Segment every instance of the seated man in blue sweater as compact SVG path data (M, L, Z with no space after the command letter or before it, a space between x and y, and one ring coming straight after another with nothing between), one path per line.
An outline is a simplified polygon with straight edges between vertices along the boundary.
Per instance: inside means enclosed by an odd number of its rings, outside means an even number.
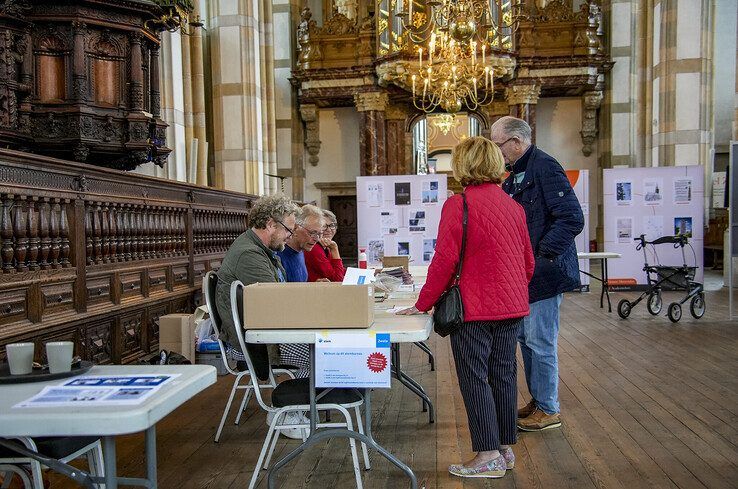
M315 206L309 204L302 207L297 214L294 228L288 230L289 236L282 251L277 252L286 273L286 282L307 282L308 276L304 255L304 251L309 251L317 244L321 237L324 221L322 210ZM309 376L309 347L305 344L280 344L280 353L283 363L296 366L300 368L296 374L298 378Z
M309 251L316 245L322 236L322 232L324 225L323 211L316 206L307 204L303 206L298 213L295 226L287 240L284 249L278 253L286 273L286 282L307 282L308 274L305 262L304 252Z

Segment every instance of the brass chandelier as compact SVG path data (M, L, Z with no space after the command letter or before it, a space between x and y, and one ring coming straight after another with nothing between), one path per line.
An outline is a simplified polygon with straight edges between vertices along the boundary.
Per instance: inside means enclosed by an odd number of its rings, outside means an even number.
M403 0L403 10L397 14L401 21L404 41L417 53L418 67L411 70L411 87L415 107L425 112L434 112L439 106L451 115L459 112L464 106L472 111L493 101L495 71L498 53L512 50L513 35L522 16L523 0L430 0L423 4L412 0Z

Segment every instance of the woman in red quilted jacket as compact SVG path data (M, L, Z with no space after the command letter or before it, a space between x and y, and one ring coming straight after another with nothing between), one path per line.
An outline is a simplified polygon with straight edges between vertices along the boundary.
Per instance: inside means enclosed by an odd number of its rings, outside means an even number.
M482 137L471 137L454 148L452 163L454 177L464 186L468 207L467 239L459 284L464 308L464 324L450 336L460 388L467 412L473 450L478 454L465 464L451 465L448 470L456 476L500 478L514 466L515 457L510 446L516 442L516 350L518 331L528 313L528 283L533 275L534 261L523 208L499 188L505 172L502 153L494 143ZM414 307L404 310L399 314L414 314L431 309L440 297L452 284L459 260L462 237L463 204L461 195L456 195L445 201L440 221L435 254L429 267L427 280Z

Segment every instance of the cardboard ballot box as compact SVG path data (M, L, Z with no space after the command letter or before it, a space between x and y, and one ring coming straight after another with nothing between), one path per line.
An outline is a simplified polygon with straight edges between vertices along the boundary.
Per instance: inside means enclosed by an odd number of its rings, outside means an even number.
M343 285L338 283L316 282L314 283L256 283L244 288L244 319L245 329L305 329L328 328L367 328L372 325L374 318L373 285Z
M174 351L180 353L193 363L195 363L195 328L196 326L194 314L183 314L171 314L160 317L159 322L159 349Z

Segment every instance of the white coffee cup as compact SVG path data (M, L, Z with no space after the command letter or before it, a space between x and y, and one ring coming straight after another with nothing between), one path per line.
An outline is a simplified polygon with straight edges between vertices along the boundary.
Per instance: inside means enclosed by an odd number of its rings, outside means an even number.
M53 374L58 373L69 372L71 369L71 364L73 356L73 350L74 346L73 342L67 341L59 341L55 342L49 342L45 344L49 368L49 372Z
M32 369L34 353L34 343L25 342L23 343L15 343L6 345L6 351L11 375L22 375L31 373Z

